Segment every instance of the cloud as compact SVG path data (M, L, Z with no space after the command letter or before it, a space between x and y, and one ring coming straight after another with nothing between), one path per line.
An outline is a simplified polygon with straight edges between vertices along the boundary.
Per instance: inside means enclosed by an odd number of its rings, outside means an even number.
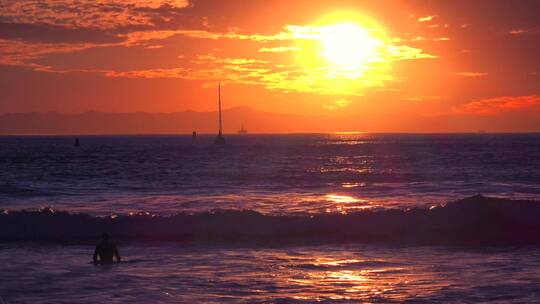
M429 15L431 16L420 17L416 20L419 22L427 22L432 20L437 17L439 16L437 15Z
M32 0L20 0L16 1L0 1L0 64L20 66L42 71L59 71L53 67L46 68L31 61L53 54L76 52L92 48L122 46L128 47L135 46L158 48L158 44L151 44L150 41L164 39L174 35L174 32L157 30L155 24L163 21L165 15L168 19L172 16L181 15L184 9L189 7L189 2L185 0L52 0L45 1Z
M259 49L258 51L261 52L280 53L294 51L300 50L299 49L298 47L286 46L280 46L278 47L264 47Z
M540 106L540 95L529 95L525 96L505 96L482 99L476 99L460 106L454 108L454 112L461 114L488 115L493 115L505 112L525 109Z
M121 27L153 24L163 16L162 7L172 12L189 6L189 2L185 0L81 0L77 1L67 0L18 0L16 1L0 1L0 19L11 23L34 24L40 24L73 28L113 29Z
M208 28L209 20L201 17L199 27L186 25L174 27L163 25L182 15L191 6L187 0L91 0L52 0L45 2L34 0L0 2L0 20L6 23L0 27L0 64L18 66L44 72L79 72L100 73L108 77L143 78L172 78L206 80L221 80L239 84L260 85L272 90L287 92L307 92L316 94L349 96L360 95L362 89L379 88L394 80L390 72L391 61L437 58L435 55L425 53L422 49L409 46L400 41L384 41L378 49L378 53L360 67L337 67L322 60L315 60L312 66L304 66L272 54L296 51L311 53L319 52L313 47L321 38L329 26L307 25L286 25L271 32L261 33L244 31L237 28L229 28L224 31L215 31ZM101 65L99 69L70 67L63 68L38 64L52 54L72 53L95 48L116 48L115 53L124 48L140 47L148 50L164 48L176 36L192 39L192 45L196 45L198 40L228 40L259 50L243 58L221 57L209 53L209 49L195 49L200 55L175 62L180 66L159 66L149 69L118 70ZM262 52L268 61L260 59ZM377 70L373 75L368 73L372 70Z
M325 108L332 111L337 109L347 107L351 102L350 100L344 99L337 99L339 100L335 100L332 104L324 105L324 109Z
M360 91L367 88L383 87L386 82L395 80L388 71L390 61L425 59L437 57L435 55L427 54L421 49L403 45L399 45L388 42L379 47L377 57L364 66L354 69L327 64L323 60L311 66L304 66L286 61L268 61L257 59L257 54L252 54L253 58L235 58L219 57L212 53L198 56L192 62L196 66L161 69L153 69L126 71L108 71L105 76L112 77L145 78L171 78L194 79L213 81L218 80L241 84L260 85L272 90L277 90L285 92L305 92L326 95L339 95L348 96L361 95ZM227 32L214 32L203 30L169 30L157 32L135 32L127 35L127 45L144 44L151 40L179 35L195 39L204 39L217 40L224 39L251 42L256 44L263 44L267 42L280 42L281 45L270 47L265 46L258 48L259 53L281 53L291 51L307 52L311 54L312 49L304 49L295 43L299 41L318 41L324 29L318 26L311 26L287 25L276 32L267 34L249 33L240 33L235 30L231 30ZM372 67L378 72L374 75L368 73Z
M331 69L314 69L308 70L296 64L283 64L277 65L272 62L247 58L221 58L211 54L197 56L193 62L196 66L190 67L185 67L123 71L103 71L104 75L108 77L141 78L175 78L193 80L218 81L247 85L259 85L271 90L277 90L283 92L300 92L324 95L342 95L349 96L362 95L357 91L361 88L379 86L383 83L374 83L372 78L336 78Z
M482 72L455 72L450 74L464 77L472 77L476 78L477 77L483 77L489 75L488 73Z
M530 31L527 29L523 29L524 28L520 29L514 29L509 31L508 33L512 35L518 35L527 33Z
M369 72L370 66L360 69L351 70L347 67L341 68L330 65L302 66L295 63L276 61L269 61L252 58L237 58L219 57L212 53L198 56L192 61L196 66L161 69L151 69L127 71L107 71L105 76L112 77L143 78L170 78L193 79L213 81L219 80L239 84L260 85L271 90L278 90L284 92L304 92L325 95L335 95L350 96L361 95L362 89L382 87L386 83L394 80L391 74L387 73L389 61L410 60L429 58L436 58L436 56L424 53L423 50L403 45L387 45L380 52L384 62L375 61L372 63L377 71L377 75L365 74ZM258 42L276 39L291 39L295 37L313 38L313 27L306 28L288 26L284 29L293 29L297 32L284 31L268 35L251 35L232 33L216 33L201 31L174 31L174 34L202 37L209 39L237 39L241 40L254 39L251 41ZM266 52L275 53L291 50L301 51L300 48L288 45L262 49ZM169 36L172 32L164 32L162 36ZM139 37L134 41L140 41L144 38Z
M420 59L433 58L437 58L437 56L425 53L424 53L422 49L412 47L404 45L398 46L389 46L386 50L394 60L405 60Z
M16 40L12 40L0 39L0 64L7 65L14 65L26 67L39 67L41 66L30 62L36 59L40 58L45 55L51 54L70 53L100 46L106 46L99 44L99 45L87 43L42 43L40 42L32 43ZM43 68L38 69L43 71Z
M122 38L108 32L97 29L83 28L71 28L60 26L37 24L3 23L0 23L0 38L15 40L22 40L32 42L70 43L80 43L84 42L101 43L121 42Z
M416 102L422 102L439 100L443 97L441 96L412 96L414 97L410 97L404 98L404 100Z

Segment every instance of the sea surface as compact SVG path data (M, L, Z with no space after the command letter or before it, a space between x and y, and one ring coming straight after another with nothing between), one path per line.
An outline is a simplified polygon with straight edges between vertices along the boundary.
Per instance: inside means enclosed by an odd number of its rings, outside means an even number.
M19 136L0 137L0 208L13 210L48 206L57 209L103 215L143 211L158 214L171 214L179 212L198 212L219 209L247 209L269 214L348 212L369 208L406 208L435 205L477 194L508 198L538 198L540 194L540 134L462 134L434 135L390 134L314 134L310 135L230 135L225 146L213 146L213 135L199 136L194 143L190 136L81 136L81 147L73 147L74 136Z
M540 134L354 134L254 135L226 135L227 145L213 146L213 136L203 134L194 141L188 136L79 136L81 147L73 147L75 136L0 136L0 303L387 303L540 303L540 203L522 200L540 200ZM90 261L101 232L108 229L124 260L121 264L95 266Z

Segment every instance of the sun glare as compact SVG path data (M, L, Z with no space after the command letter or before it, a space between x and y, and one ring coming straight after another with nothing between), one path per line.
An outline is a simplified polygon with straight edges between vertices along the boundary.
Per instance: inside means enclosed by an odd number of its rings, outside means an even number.
M298 50L296 54L297 61L303 66L306 76L301 79L300 85L313 88L324 94L341 95L353 95L362 94L362 90L366 88L381 86L387 81L391 80L390 69L391 60L390 55L391 42L385 32L384 28L372 20L355 12L338 12L326 16L311 25L299 27L289 27L297 42L295 46Z
M331 63L344 68L358 69L367 64L374 61L379 60L379 56L377 48L382 45L382 41L370 35L369 31L356 24L349 22L335 24L322 27L320 31L320 41L322 45L322 55Z

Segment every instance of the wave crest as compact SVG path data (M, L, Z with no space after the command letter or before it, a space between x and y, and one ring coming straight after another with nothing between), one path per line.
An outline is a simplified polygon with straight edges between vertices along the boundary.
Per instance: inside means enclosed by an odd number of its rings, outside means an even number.
M428 209L364 211L352 214L321 214L300 216L296 215L265 215L249 210L241 211L225 210L193 214L179 214L171 216L157 216L146 213L100 217L79 213L57 212L48 207L38 211L5 211L0 214L0 241L38 241L93 242L103 231L107 231L118 240L159 241L215 240L220 241L301 241L330 242L336 241L357 242L391 242L429 244L460 244L467 245L490 244L524 244L539 243L540 227L540 201L510 200L475 196L449 203L444 206Z

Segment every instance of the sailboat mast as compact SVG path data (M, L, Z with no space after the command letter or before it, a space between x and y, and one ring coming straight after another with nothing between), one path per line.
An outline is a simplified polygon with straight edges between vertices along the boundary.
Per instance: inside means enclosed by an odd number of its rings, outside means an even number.
M218 103L219 109L218 107L219 113L219 132L214 142L214 144L218 145L222 145L225 144L225 140L222 133L223 132L222 125L222 118L221 99L221 87L219 81L218 84Z
M219 113L219 134L222 134L222 117L221 100L220 87L220 83L218 83L218 95Z

